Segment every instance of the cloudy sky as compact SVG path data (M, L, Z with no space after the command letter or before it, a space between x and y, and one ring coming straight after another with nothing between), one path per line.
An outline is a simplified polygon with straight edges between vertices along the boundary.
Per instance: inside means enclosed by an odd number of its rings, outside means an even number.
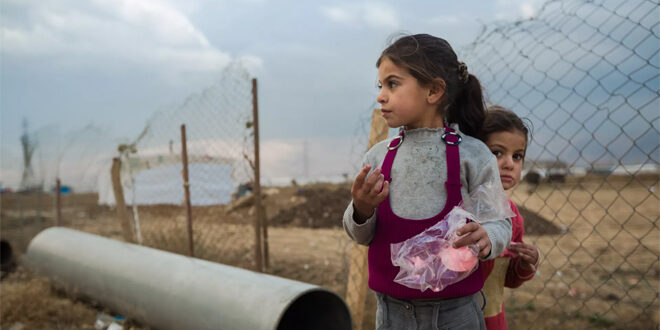
M425 32L444 37L458 50L476 37L483 25L496 21L510 21L533 16L542 4L540 0L396 1L310 1L224 0L220 1L186 0L94 0L88 1L56 0L38 1L2 0L0 13L1 35L1 130L4 180L8 180L7 162L15 163L24 117L28 121L31 132L54 126L61 132L75 131L91 125L101 127L119 140L133 140L140 132L149 118L162 106L178 103L216 81L221 70L230 61L240 59L249 65L252 74L259 79L261 135L263 141L340 141L355 133L356 121L374 104L376 71L374 62L391 35L402 32ZM351 146L344 146L341 152L346 153Z

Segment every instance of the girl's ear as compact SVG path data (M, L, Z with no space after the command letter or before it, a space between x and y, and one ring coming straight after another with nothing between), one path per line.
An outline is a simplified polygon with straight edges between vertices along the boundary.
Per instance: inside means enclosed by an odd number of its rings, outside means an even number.
M437 78L431 82L429 88L428 96L427 97L427 101L431 104L439 104L442 99L445 93L446 89L446 84L444 80L440 78Z

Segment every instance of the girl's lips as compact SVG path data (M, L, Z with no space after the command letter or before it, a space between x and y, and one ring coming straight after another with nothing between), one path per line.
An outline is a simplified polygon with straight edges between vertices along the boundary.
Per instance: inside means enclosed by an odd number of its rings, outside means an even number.
M500 176L502 181L513 181L513 178L510 176L504 175L502 175Z

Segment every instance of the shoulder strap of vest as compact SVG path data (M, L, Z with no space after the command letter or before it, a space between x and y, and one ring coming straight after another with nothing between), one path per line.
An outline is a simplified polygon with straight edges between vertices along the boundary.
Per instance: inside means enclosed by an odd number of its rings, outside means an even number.
M447 198L447 203L457 204L462 200L461 189L462 185L460 181L460 162L459 145L463 138L451 128L445 124L445 132L442 136L442 140L445 142L446 146L447 176L446 187L448 195Z
M398 136L392 140L388 146L388 151L383 161L381 168L381 173L383 174L386 181L391 182L391 175L390 177L392 165L398 149L402 143L404 139L405 134L405 130L402 128L400 131Z

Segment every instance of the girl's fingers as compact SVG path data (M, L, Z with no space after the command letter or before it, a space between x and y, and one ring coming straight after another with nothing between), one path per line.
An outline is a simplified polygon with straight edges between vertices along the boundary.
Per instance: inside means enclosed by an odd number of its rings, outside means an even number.
M478 242L479 250L480 248L479 257L482 258L488 256L491 250L491 247L488 239L483 239Z
M367 195L370 193L379 176L380 172L380 168L377 168L367 177L365 182L361 189L362 189L364 194Z
M383 186L384 178L385 177L381 174L380 174L376 182L372 188L370 192L370 194L375 195L375 196L379 194Z
M389 193L389 182L384 180L383 182L382 189L378 194L376 197L376 199L379 205L388 195Z
M521 253L521 249L519 245L515 244L516 245L512 244L511 244L508 249L512 252L519 253L517 254Z
M474 236L474 232L469 232L471 233L465 234L458 239L453 243L453 247L455 248L459 248L470 244L476 243L480 240L479 239L475 234Z
M534 258L528 255L521 255L521 260L525 262L530 265L534 265L535 263L535 262Z
M470 222L460 228L456 231L456 234L459 236L465 235L465 234L473 232L479 229L480 225L478 223L474 222Z
M371 165L365 165L359 172L355 179L353 183L353 189L358 190L364 185L366 176L371 168Z

